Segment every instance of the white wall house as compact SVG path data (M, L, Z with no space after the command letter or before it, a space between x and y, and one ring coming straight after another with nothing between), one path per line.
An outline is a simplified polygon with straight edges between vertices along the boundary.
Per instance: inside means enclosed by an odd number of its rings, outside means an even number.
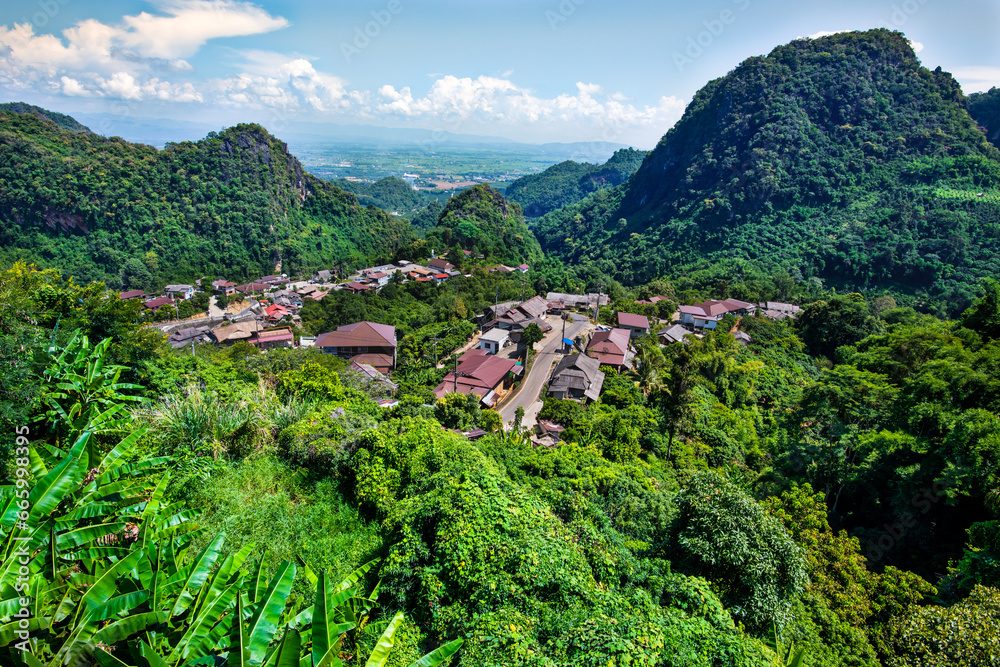
M505 347L511 344L510 331L497 327L485 332L480 336L477 348L485 350L489 354L496 354Z

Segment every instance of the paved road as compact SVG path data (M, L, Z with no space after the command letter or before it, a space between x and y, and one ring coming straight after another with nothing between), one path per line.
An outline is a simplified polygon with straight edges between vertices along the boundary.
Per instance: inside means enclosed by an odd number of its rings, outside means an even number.
M562 322L556 319L553 323L553 330L546 335L540 343L541 351L537 353L528 375L524 380L516 396L500 407L499 411L506 427L512 424L518 405L525 407L525 415L521 425L533 429L538 412L542 406L539 396L542 386L549 378L553 364L560 355L562 335ZM583 318L566 323L566 337L572 340L591 325L588 319Z

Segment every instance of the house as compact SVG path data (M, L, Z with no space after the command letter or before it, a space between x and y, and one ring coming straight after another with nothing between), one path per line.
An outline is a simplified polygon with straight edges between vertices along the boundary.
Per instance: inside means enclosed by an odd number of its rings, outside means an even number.
M802 309L796 305L778 302L762 302L757 305L757 314L772 319L779 319L794 318Z
M177 299L187 300L193 297L195 291L193 286L185 284L180 284L176 285L167 285L164 291L166 296Z
M538 420L537 423L538 428L542 437L548 436L557 441L560 440L565 429L562 425L546 420Z
M283 327L281 328L273 328L261 330L250 340L251 344L255 344L262 350L278 348L289 348L294 346L294 335L290 327Z
M489 354L496 354L505 347L511 344L510 333L509 331L497 327L484 332L479 338L477 349L483 349Z
M237 287L236 283L227 281L223 279L212 281L212 289L214 294L223 295L230 295L235 293Z
M298 290L291 294L296 294L300 296L307 296L317 291L319 291L317 286L309 284L296 289ZM284 293L284 290L280 291Z
M513 360L492 355L481 349L474 349L466 352L458 360L457 368L447 374L442 382L434 391L435 397L440 398L449 393L475 394L480 397L482 404L487 407L492 407L497 403L501 393L510 387L515 376L520 374L522 368Z
M444 258L436 258L429 261L427 265L429 268L437 270L439 272L444 272L456 268Z
M323 283L331 281L333 278L333 272L329 270L319 270L313 277L313 282L321 282Z
M168 306L173 306L174 304L173 300L169 297L161 297L154 299L143 302L143 307L154 312L158 312L161 307Z
M511 327L511 331L512 341L520 342L525 329L532 324L536 324L541 330L544 333L551 331L553 327L546 320L535 317L528 319L522 320L518 322Z
M501 303L491 306L486 306L484 313L485 320L488 322L495 320L501 315L505 313L517 305L517 301L508 301L510 302Z
M733 334L737 341L743 345L743 346L747 346L751 341L752 343L752 339L748 334L741 330L737 330Z
M343 289L347 290L355 294L366 294L370 290L372 286L367 284L363 284L356 281L353 281L346 284Z
M677 342L684 342L684 336L692 333L689 330L683 326L678 324L672 326L664 329L658 333L658 339L661 344L666 345Z
M389 274L381 271L368 274L368 278L371 282L379 287L383 287L388 284L390 278Z
M239 341L251 342L251 338L256 339L256 334L259 329L259 323L254 320L250 320L231 324L213 329L209 334L217 345L231 345Z
M546 300L550 302L555 301L562 302L566 308L574 308L593 309L599 304L602 306L609 304L609 297L605 294L601 294L589 293L585 295L578 295L552 292L546 294Z
M254 282L237 286L234 289L235 292L244 296L256 293L262 293L270 289L269 285L262 283Z
M120 293L120 299L124 301L139 298L137 299L142 299L146 296L143 290L131 290L124 292Z
M195 327L189 327L171 332L168 337L168 342L175 350L196 343L212 342L208 334L211 327L205 326L197 326Z
M451 276L446 273L439 273L432 276L432 277L436 283L440 284L446 280Z
M316 346L326 352L345 359L371 365L381 372L387 372L395 367L397 345L396 330L393 326L364 321L339 327L337 330L319 335L316 341Z
M515 268L517 271L523 274L528 272L530 268L531 267L527 264L524 264L524 263Z
M277 322L286 317L290 317L292 313L282 305L274 304L264 309L265 314L268 320L272 322Z
M630 333L631 338L635 338L648 335L650 328L649 322L647 316L621 312L619 312L617 317L620 329L627 329Z
M605 331L598 331L594 333L586 349L586 355L598 360L600 364L608 365L620 370L630 368L632 355L628 348L630 337L630 330L616 328Z
M680 306L679 310L681 323L696 330L701 329L714 330L721 319L727 314L738 316L746 315L757 307L753 304L734 299L712 300L688 306Z
M537 319L542 319L545 314L548 310L548 302L540 296L536 296L508 310L500 315L494 320L486 323L486 326L496 326L506 329L513 329L515 325L526 320Z
M350 366L350 370L358 374L364 384L388 391L394 392L399 386L390 381L385 375L369 364L365 363L352 362Z
M287 276L268 275L261 278L256 282L265 284L271 287L275 287L284 285L287 281Z
M301 298L296 295L291 296L279 296L274 301L275 304L281 306L290 311L301 309L303 304Z
M549 383L548 395L558 399L569 399L585 401L597 401L606 375L599 370L601 363L597 358L581 354L564 356L556 366Z

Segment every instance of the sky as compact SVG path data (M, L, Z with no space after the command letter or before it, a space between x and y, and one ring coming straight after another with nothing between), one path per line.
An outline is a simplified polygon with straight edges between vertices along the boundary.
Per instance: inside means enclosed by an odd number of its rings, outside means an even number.
M0 101L24 101L66 113L109 113L134 119L169 119L223 125L257 121L277 134L294 121L398 127L497 136L524 142L610 141L650 149L681 115L696 90L746 60L790 41L840 31L884 27L904 32L924 66L952 72L967 94L1000 85L1000 0L700 0L357 0L291 1L181 0L5 0L0 7Z

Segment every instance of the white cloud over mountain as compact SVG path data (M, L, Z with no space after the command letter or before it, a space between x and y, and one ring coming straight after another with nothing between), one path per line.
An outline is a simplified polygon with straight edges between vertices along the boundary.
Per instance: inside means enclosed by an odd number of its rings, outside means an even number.
M667 96L654 105L635 105L619 92L607 91L598 84L579 82L573 91L546 97L515 84L509 71L500 76L458 77L446 74L436 75L429 88L419 94L408 86L383 85L374 90L350 89L343 78L317 68L308 56L261 50L238 51L243 60L234 66L232 74L209 78L199 77L189 61L211 39L256 35L284 28L290 23L250 3L231 0L167 0L156 5L156 11L124 16L113 26L94 19L83 20L58 34L38 34L30 24L0 25L0 78L7 89L44 90L53 95L115 100L134 106L141 103L168 104L202 103L221 107L266 110L318 119L334 117L418 124L456 131L478 129L493 125L545 127L577 123L597 139L616 141L627 128L666 128L682 115L683 101Z

